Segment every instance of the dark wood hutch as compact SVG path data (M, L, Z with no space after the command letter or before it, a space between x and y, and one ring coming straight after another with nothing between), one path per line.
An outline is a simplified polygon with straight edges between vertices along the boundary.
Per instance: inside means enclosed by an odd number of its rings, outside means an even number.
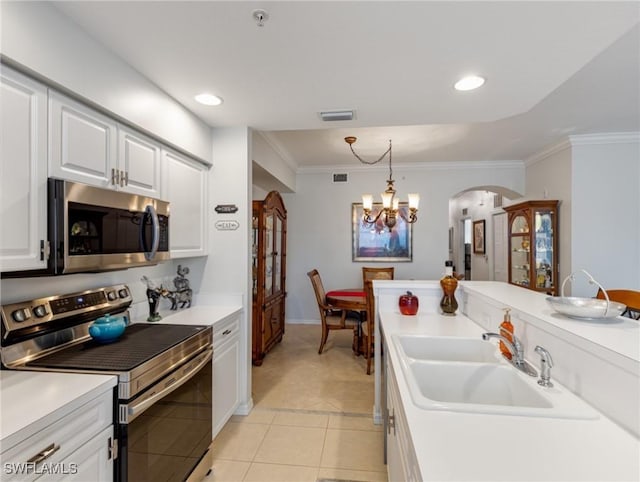
M261 365L266 354L274 345L282 340L284 333L286 286L286 235L287 213L282 199L279 193L272 190L263 201L253 201L253 215L252 220L253 228L252 265L253 280L252 339L252 360L255 365Z

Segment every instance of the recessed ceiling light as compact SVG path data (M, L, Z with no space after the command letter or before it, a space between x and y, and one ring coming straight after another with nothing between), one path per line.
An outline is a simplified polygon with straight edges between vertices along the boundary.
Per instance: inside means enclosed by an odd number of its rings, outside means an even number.
M202 104L210 106L216 106L222 104L223 99L217 96L211 94L205 93L201 93L203 94L196 95L195 98L196 101Z
M484 84L486 80L482 77L473 75L472 76L468 76L461 79L453 85L455 89L461 91L465 91L472 90L478 88Z

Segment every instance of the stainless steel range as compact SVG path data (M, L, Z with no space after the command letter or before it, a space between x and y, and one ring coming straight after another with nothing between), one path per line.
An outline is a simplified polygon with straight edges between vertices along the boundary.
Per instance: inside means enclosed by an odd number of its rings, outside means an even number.
M114 479L123 482L200 480L211 467L210 445L212 436L212 330L210 326L193 326L162 324L131 324L116 342L101 344L90 337L88 328L99 316L121 314L129 319L128 308L133 300L126 284L67 295L49 297L2 306L1 359L4 368L37 371L65 371L77 373L113 374L118 376L117 403L114 413L119 450L116 460Z

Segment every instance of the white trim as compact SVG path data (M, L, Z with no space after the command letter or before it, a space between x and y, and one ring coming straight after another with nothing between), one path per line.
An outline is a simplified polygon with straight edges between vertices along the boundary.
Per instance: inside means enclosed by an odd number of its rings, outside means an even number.
M572 146L606 144L619 144L640 142L640 132L618 132L616 133L604 133L598 134L576 135L569 136L569 140Z
M528 167L539 162L544 160L551 156L567 149L571 148L572 145L568 138L564 139L547 147L541 151L531 156L525 160L525 166Z
M518 169L524 166L524 161L520 160L513 160L495 161L466 161L444 162L426 162L395 164L393 168L399 170L416 170L420 171L427 170L478 169L513 168ZM367 165L352 165L348 166L342 165L300 167L296 170L296 174L311 174L332 173L336 172L347 173L357 171L388 171L388 164L381 164L375 166Z
M321 324L321 320L319 319L285 319L285 328L287 324L288 325L299 325L297 324L306 325L316 325L320 326Z

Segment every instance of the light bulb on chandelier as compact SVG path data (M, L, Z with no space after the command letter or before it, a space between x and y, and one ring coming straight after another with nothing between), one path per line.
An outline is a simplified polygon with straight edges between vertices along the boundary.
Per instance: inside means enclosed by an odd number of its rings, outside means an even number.
M349 145L352 152L359 161L364 164L375 164L383 160L388 154L389 158L389 178L387 181L387 187L381 195L382 199L382 208L374 217L373 210L373 196L369 194L362 195L363 213L363 220L365 223L372 224L376 223L381 217L385 225L391 231L396 224L398 216L401 216L406 222L411 224L417 222L417 214L419 202L419 194L413 193L408 195L408 213L405 215L403 210L400 209L399 200L395 195L394 182L392 175L392 141L389 139L389 147L387 151L375 161L367 161L361 158L354 150L353 145L358 138L351 136L347 136L344 140Z

